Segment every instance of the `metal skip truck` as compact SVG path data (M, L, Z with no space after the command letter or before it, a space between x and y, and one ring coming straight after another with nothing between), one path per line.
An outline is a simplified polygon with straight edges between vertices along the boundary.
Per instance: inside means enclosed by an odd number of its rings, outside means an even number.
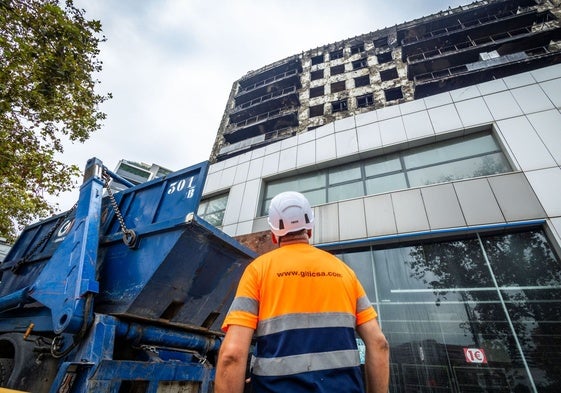
M104 167L99 159L93 158L87 162L77 204L67 212L25 228L0 266L0 387L0 392L13 390L37 393L110 392L114 393L139 392L213 392L214 363L221 340L219 328L235 292L238 279L255 254L196 215L208 169L205 162L114 194L107 188L111 178L126 182Z

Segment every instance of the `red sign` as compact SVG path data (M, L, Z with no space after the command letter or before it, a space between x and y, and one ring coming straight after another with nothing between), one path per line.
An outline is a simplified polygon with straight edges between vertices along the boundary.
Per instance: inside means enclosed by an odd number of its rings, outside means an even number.
M464 348L463 347L466 360L469 363L473 363L486 364L487 360L483 349L473 348Z

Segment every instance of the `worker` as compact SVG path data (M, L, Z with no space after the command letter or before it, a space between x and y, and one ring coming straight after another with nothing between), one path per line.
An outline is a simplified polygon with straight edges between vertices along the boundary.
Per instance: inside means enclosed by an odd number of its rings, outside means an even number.
M268 220L272 239L279 247L256 258L246 269L241 279L234 299L222 327L226 333L218 355L214 393L240 393L244 391L248 358L253 339L255 343L252 355L250 375L252 393L269 392L295 393L304 392L364 392L366 386L367 393L387 393L389 381L389 346L376 319L377 315L352 269L331 254L309 244L315 217L308 201L301 193L289 191L278 194L270 203ZM355 329L366 346L364 380L361 371Z

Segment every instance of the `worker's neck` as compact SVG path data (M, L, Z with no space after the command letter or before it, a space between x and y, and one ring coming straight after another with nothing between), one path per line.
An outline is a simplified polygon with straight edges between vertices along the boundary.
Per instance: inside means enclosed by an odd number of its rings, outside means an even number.
M292 236L285 236L280 238L279 241L279 247L286 246L284 245L299 244L309 244L309 239L307 234L303 232L303 234Z

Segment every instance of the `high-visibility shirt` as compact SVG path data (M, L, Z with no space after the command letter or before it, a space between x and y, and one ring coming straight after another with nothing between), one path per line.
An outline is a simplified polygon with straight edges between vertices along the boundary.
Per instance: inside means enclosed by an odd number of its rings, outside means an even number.
M355 337L355 327L375 318L377 315L353 270L333 255L304 243L284 245L255 259L246 269L241 279L233 302L222 327L225 332L230 325L240 325L254 329L256 342L252 371L252 384L255 392L363 392L363 386L360 368L360 360Z

